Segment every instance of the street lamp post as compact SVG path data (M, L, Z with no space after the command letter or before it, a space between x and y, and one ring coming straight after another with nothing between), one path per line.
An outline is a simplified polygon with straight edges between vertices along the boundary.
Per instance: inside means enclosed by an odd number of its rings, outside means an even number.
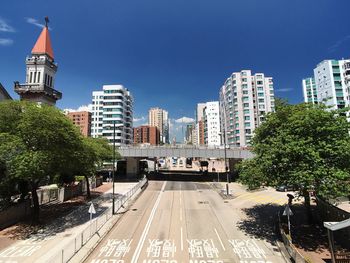
M229 195L229 177L227 164L227 160L226 143L226 130L224 126L223 131L218 134L222 135L223 142L224 148L224 160L225 172L227 181L226 186L226 195Z
M226 143L226 130L224 126L223 138L224 142L224 156L225 170L227 182L226 185L226 193L228 197L229 194L229 177L227 164L227 160Z
M112 177L113 175L112 182L113 186L112 187L112 213L114 216L115 212L115 130L116 126L115 125L115 121L113 121L113 164Z

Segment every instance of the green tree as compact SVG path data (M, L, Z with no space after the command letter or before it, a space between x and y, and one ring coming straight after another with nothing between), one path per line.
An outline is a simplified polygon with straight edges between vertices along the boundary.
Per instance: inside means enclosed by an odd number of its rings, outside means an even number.
M39 106L35 103L12 101L0 103L0 134L2 134L0 145L0 159L5 167L6 173L9 179L14 179L18 182L27 182L31 192L33 203L33 222L38 223L40 210L37 193L37 190L41 183L46 182L50 182L54 176L61 173L68 167L72 167L76 153L81 149L82 139L77 128L57 108L44 105ZM5 150L10 148L13 149L10 154Z
M255 157L251 160L243 162L240 167L240 179L247 184L253 186L264 184L275 186L281 184L298 186L300 194L305 198L305 204L310 220L311 216L309 190L314 190L317 194L326 198L332 198L350 194L350 189L350 148L349 125L344 114L344 110L331 110L322 105L299 104L297 105L281 105L275 113L268 114L264 123L256 129L252 144Z
M84 176L86 182L87 188L87 198L91 199L90 187L89 182L89 178L95 175L97 170L102 167L103 163L107 161L111 161L113 154L111 147L106 139L98 138L91 138L89 137L82 140L78 150L75 152L74 159L74 165L69 169L75 174L73 175ZM120 156L117 152L116 157Z

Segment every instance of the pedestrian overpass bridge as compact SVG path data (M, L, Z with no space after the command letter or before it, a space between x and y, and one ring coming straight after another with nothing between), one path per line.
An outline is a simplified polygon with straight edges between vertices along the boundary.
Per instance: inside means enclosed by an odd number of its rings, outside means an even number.
M226 158L228 161L228 166L231 171L234 169L235 164L244 159L249 159L254 157L253 153L247 149L237 147L224 149L224 147L218 147L214 148L208 147L192 147L185 145L187 146L146 146L148 147L140 146L131 146L127 147L123 146L117 149L122 157L126 160L126 175L131 176L137 174L139 170L139 161L142 159L151 159L155 160L155 165L158 158L171 157L200 158L209 159L209 158L222 159Z
M225 151L224 147L220 148L203 147L175 146L154 146L143 147L131 146L129 147L119 147L118 151L122 157L127 158L132 157L139 158L150 158L173 157L200 158L214 158L221 159L225 158ZM237 147L231 148L226 148L226 158L229 159L239 159L239 160L252 158L254 156L252 152L247 149Z

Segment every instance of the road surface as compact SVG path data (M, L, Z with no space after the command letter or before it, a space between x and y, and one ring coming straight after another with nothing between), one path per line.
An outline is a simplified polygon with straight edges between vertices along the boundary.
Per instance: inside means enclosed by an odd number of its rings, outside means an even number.
M251 263L276 263L285 262L279 252L269 243L256 237L250 236L238 228L237 223L242 215L240 209L234 208L206 183L163 181L151 181L146 190L84 262L93 263L222 263L226 262Z

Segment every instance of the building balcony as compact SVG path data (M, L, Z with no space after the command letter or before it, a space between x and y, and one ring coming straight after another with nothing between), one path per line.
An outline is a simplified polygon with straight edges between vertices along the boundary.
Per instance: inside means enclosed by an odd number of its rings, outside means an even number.
M42 84L19 84L19 82L15 82L15 86L14 88L15 92L19 94L19 95L31 93L43 93L47 96L52 98L56 100L58 100L62 98L62 93L46 85Z
M45 55L46 56L34 57L27 57L26 60L26 64L29 65L45 65L51 68L55 71L57 71L57 63L55 63Z

